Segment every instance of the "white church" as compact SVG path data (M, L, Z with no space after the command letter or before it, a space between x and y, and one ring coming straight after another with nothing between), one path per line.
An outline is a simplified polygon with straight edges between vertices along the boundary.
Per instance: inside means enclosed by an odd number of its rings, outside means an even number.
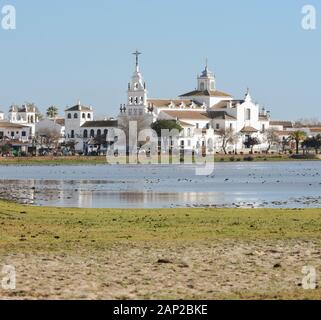
M247 144L250 137L255 137L262 143L256 147L257 151L266 148L266 144L264 134L270 125L270 114L253 101L248 89L244 99L236 100L230 94L217 90L216 85L216 80L214 74L209 70L207 64L201 75L197 77L197 90L182 94L177 99L152 99L148 98L148 92L140 70L138 57L142 53L136 52L136 65L131 81L128 85L128 99L127 104L121 106L121 112L118 119L120 123L124 119L137 119L137 117L143 117L148 122L152 123L158 120L174 120L178 122L183 129L179 137L178 147L185 150L197 150L202 147L206 147L209 152L222 152L222 142L219 133L225 130L233 131L238 137L234 144L227 147L228 151L239 151L250 147Z

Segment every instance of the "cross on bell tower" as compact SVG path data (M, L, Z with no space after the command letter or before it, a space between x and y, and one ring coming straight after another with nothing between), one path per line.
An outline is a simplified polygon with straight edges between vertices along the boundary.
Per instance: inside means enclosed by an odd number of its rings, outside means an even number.
M139 65L139 57L142 53L137 50L135 50L137 51L132 54L136 56L136 67L140 66Z

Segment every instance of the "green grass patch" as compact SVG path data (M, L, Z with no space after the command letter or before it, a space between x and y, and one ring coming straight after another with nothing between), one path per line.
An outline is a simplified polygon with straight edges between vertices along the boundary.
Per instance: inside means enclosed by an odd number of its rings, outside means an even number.
M297 238L304 239L321 238L321 209L290 210L272 209L157 209L150 210L146 209L86 209L39 207L25 206L9 202L0 201L0 248L4 249L9 247L34 249L46 247L51 250L72 248L74 244L95 246L97 248L121 241L213 241L221 239L265 239L286 239Z

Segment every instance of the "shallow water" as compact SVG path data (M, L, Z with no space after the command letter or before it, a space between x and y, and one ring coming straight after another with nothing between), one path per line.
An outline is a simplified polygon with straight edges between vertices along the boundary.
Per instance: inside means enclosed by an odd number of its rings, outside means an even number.
M73 207L104 208L155 208L178 207L267 207L292 208L321 207L321 162L263 162L261 163L216 163L213 174L206 176L197 176L193 165L134 165L46 166L0 166L0 197L13 199L26 203L38 205Z

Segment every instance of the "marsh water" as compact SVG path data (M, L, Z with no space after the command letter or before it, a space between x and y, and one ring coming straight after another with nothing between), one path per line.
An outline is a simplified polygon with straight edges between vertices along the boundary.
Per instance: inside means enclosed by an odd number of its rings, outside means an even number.
M117 165L33 166L0 166L0 197L37 205L72 207L101 208L158 208L181 207L263 207L294 208L321 207L321 162L279 162L245 163L216 163L213 173L207 176L197 176L194 165Z

